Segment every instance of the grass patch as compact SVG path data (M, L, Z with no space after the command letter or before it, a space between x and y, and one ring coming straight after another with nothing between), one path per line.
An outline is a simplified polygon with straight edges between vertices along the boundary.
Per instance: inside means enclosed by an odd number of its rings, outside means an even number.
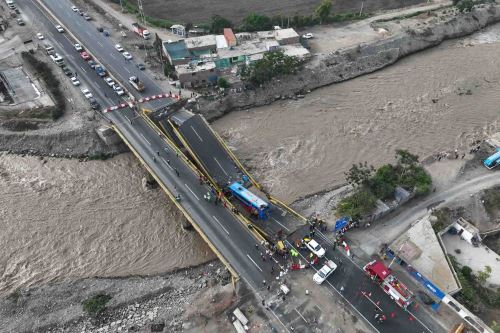
M105 160L109 158L110 156L104 153L100 152L93 155L88 156L88 159L91 160Z
M106 294L97 294L89 299L82 302L83 311L87 313L90 316L96 316L103 312L106 308L106 304L110 301L112 297Z
M484 201L484 205L485 209L492 219L493 218L499 218L500 216L500 186L499 186L489 189L485 190L482 199Z
M451 224L452 220L452 212L450 208L446 207L433 211L432 215L436 217L437 220L432 225L434 232L437 233L442 230L446 227Z

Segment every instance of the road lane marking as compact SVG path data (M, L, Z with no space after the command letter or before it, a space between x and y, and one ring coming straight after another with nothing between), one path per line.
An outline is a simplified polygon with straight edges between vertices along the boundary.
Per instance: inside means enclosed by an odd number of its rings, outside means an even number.
M216 221L227 234L228 236L229 234L229 232L227 230L221 223L217 218L218 217L214 216L213 217Z
M197 136L202 143L203 141L201 137L198 133L194 128L193 126L190 126L191 128Z
M170 169L174 170L172 166L171 166L169 162L162 157L160 158L162 159L164 163L168 165Z
M186 187L199 202L199 197L195 194L187 184L184 184Z
M289 231L289 229L278 221L278 220L273 217L270 217L281 226L288 231Z
M297 309L298 308L293 309L297 312L297 315L298 313L300 317L304 320L306 324L310 324L309 323L305 318Z
M114 59L116 60L116 58L111 52L110 56Z
M103 44L98 41L97 40L97 44L101 47L103 47Z
M149 145L151 145L151 144L147 139L141 132L140 134Z
M431 330L419 319L414 314L408 310L407 311L409 314L410 312L410 315L414 318L426 329L430 332L432 332L432 330Z
M262 272L264 271L257 265L257 264L249 255L248 253L247 256L258 269Z
M227 177L228 175L228 174L225 170L221 165L215 156L213 157L216 162L221 169L224 173Z
M86 70L81 66L79 67L83 70L82 71L86 73Z
M126 71L130 74L132 73L125 67L124 66L125 71Z
M179 127L182 123L182 121L178 118L175 116L174 116L171 118L179 122Z
M86 34L90 37L92 37L91 33L88 31L86 31Z

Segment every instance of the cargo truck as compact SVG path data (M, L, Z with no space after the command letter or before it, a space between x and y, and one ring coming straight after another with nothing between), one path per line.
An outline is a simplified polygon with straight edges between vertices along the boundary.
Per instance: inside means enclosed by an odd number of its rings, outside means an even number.
M132 23L133 31L143 38L146 39L150 39L150 33L148 30L137 23Z
M145 87L142 81L141 81L135 76L133 76L129 78L129 82L136 90L140 92L144 91Z

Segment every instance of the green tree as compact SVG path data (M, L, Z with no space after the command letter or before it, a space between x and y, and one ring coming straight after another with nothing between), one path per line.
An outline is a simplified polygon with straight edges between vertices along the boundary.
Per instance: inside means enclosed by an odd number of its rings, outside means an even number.
M474 5L474 2L471 0L462 0L458 2L456 6L459 11L462 12L470 12L472 9Z
M389 164L384 165L377 169L373 177L368 181L369 187L374 194L377 198L385 199L393 197L395 189L398 184L399 179L397 174L393 165Z
M211 21L211 25L210 29L212 33L218 33L216 34L222 33L224 28L232 28L233 24L229 20L218 15L213 15Z
M112 297L106 294L98 294L94 296L87 300L86 300L82 303L83 309L87 314L92 316L96 316L103 312L105 310L106 306L106 305Z
M398 149L397 148L395 156L398 162L398 164L405 166L412 166L417 164L419 160L419 156L417 155L412 154L406 150Z
M217 85L221 88L229 88L230 85L226 78L220 77L219 79L218 77Z
M477 275L477 279L480 284L485 284L487 280L491 275L492 270L490 266L486 265L483 270L478 272Z
M267 53L266 53L263 58L252 63L250 65L241 67L240 74L243 80L253 83L253 84L258 85L271 80L275 77L283 75L295 74L299 69L301 67L302 61L298 58L285 55L282 51L276 51Z
M245 17L243 21L244 23L244 27L246 31L257 31L268 30L272 28L272 19L267 16L255 13L252 13Z
M500 333L500 324L499 324L495 321L493 321L491 325L491 327L495 333Z
M324 0L316 7L315 12L319 19L321 24L329 17L331 10L332 3L331 0Z
M369 180L373 174L375 170L372 165L368 165L366 161L363 163L355 164L354 163L347 173L345 172L347 182L354 186L364 185L368 185Z
M337 211L340 215L344 215L349 216L355 219L360 218L365 215L369 213L376 205L377 198L368 190L364 189L358 189L356 192L349 196L342 199L337 206Z

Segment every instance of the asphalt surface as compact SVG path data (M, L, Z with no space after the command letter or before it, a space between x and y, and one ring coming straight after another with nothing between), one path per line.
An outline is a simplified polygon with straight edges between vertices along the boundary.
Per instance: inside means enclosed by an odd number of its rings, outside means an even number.
M210 189L205 185L200 183L198 177L163 139L143 118L137 115L131 109L128 108L104 114L118 129L159 179L173 194L181 196L180 203L196 222L211 242L244 280L248 282L254 291L264 292L263 280L272 281L270 260L262 261L259 254L266 251L261 247L256 245L255 241L244 225L235 218L227 209L205 201L202 196ZM114 48L114 43L111 39L100 34L92 22L88 22L71 10L71 3L65 1L43 0L44 3L59 20L76 35L86 49L90 50L107 69L124 85L130 75L136 75L146 84L146 90L142 95L128 87L136 98L161 93L160 88L130 61L126 61ZM89 87L102 106L115 105L120 99L96 74L80 57L73 46L75 42L66 34L57 32L51 19L47 19L36 3L30 0L16 0L26 19L36 22L42 32L54 47L77 72L82 85ZM399 310L377 286L367 282L357 266L351 266L344 257L344 269L331 276L329 281L323 287L337 290L344 285L357 286L353 289L344 287L344 297L370 321L373 311L369 301L357 296L359 291L365 288L386 307L387 312ZM401 314L395 320L373 328L381 332L428 332L413 320L404 320L408 316ZM327 255L336 261L338 254L330 252ZM199 145L201 149L210 149L210 146L202 145L204 135ZM214 159L217 169L219 164Z
M256 250L254 239L243 224L226 209L203 200L203 195L210 189L205 185L200 185L197 175L178 157L172 147L168 146L162 138L145 120L127 108L118 111L105 113L106 117L115 125L159 179L175 195L179 194L182 198L180 202L200 227L208 238L242 278L248 282L254 289L261 289L263 280L271 281L270 262L259 262L262 249ZM65 59L68 64L79 71L78 77L82 82L82 86L88 86L102 105L113 105L119 98L113 96L114 92L106 84L81 58L73 46L74 42L66 33L59 33L53 28L56 24L46 17L37 4L29 0L17 0L18 5L25 17L37 22L37 26L47 39ZM94 38L98 33L93 26L71 10L71 3L63 1L45 1L66 27L74 27L85 48L91 50L96 56L109 55L111 51L119 54L113 47L113 42L106 38ZM122 80L129 81L123 72L129 62L120 63L120 66L108 64L105 60L98 58L111 71L117 68L121 69ZM159 88L150 80L147 92L160 93ZM130 72L134 68L135 64L128 64ZM91 31L90 37L85 37L87 31ZM92 48L101 48L98 42L103 44L102 50Z

